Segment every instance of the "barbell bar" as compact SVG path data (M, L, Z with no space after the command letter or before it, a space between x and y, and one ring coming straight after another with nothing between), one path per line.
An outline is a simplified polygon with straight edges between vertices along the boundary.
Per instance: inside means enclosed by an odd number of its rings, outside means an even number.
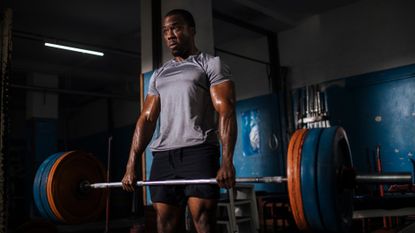
M175 180L153 181L137 181L135 186L151 186L180 185L203 184L219 184L215 178L211 178L209 179L187 179ZM235 179L235 183L282 183L286 181L286 178L281 176L269 176L265 177L240 177ZM122 187L122 183L118 182L96 183L90 184L87 182L82 182L80 185L81 189L85 190L90 188L94 189L107 188L117 188Z
M292 213L298 228L304 231L329 232L349 232L352 215L352 191L357 184L383 183L388 184L414 184L414 173L403 172L382 174L356 174L351 161L351 154L346 134L340 126L323 129L307 129L297 130L291 138L288 149L287 164L287 177L279 176L253 177L236 177L236 183L288 183L288 194ZM97 218L102 212L105 206L105 195L107 188L123 187L121 182L99 183L105 179L105 172L100 162L93 155L79 151L71 151L53 154L41 164L36 174L33 188L35 204L41 216L57 222L72 224L91 221ZM152 181L137 181L136 186L177 185L202 184L217 184L216 178L209 179L195 179Z
M412 184L412 174L410 173L398 172L400 173L373 174L364 174L356 175L354 179L354 184L375 184L379 183L386 184ZM137 181L135 185L139 187L146 186L154 186L177 185L206 184L218 184L217 180L214 177L209 179L188 179L174 180L152 181ZM287 177L279 176L268 176L264 177L237 177L235 180L236 183L283 183L287 182ZM118 188L122 187L122 182L112 182L90 183L87 181L81 181L80 186L81 190L95 189L114 188Z

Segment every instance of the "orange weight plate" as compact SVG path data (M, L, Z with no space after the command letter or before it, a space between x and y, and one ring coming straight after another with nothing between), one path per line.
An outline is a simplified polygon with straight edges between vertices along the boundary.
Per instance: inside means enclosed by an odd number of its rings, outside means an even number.
M48 188L52 182L53 181L52 179L51 172L54 168L55 167L56 169L56 164L58 164L62 159L63 158L69 154L73 152L71 151L67 152L63 152L54 162L51 166L51 167L48 174L47 175L47 181L45 187L46 196L48 201L49 206L56 220L60 222L65 222L63 218L60 213L60 212L57 211L52 197L49 193Z
M72 224L91 221L97 219L103 212L105 205L105 190L100 189L80 190L80 184L85 181L92 183L103 182L105 179L105 172L103 167L99 160L90 154L79 151L72 151L66 153L56 160L51 169L48 177L47 190L48 201L55 216L61 221L65 223Z
M290 203L291 210L298 229L302 231L306 231L309 230L309 226L306 220L304 212L302 195L301 190L301 154L302 148L308 129L298 129L293 135L290 141L288 149L287 166L287 174L288 192Z

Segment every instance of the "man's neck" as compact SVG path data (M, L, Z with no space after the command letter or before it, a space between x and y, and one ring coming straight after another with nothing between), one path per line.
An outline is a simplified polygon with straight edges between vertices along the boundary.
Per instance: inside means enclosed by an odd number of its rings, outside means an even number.
M182 61L188 58L189 56L198 54L199 52L199 51L196 47L192 47L191 51L190 49L189 52L185 53L184 54L179 56L175 56L175 60L178 61Z

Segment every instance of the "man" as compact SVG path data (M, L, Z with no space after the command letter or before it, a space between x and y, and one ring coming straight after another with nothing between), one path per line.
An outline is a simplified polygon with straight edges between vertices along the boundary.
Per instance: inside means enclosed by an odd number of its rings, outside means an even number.
M235 172L233 164L233 155L237 132L235 113L235 100L234 87L228 67L221 63L220 59L199 51L195 45L195 35L196 31L193 16L185 10L178 9L168 12L164 18L162 29L165 43L170 50L174 58L155 71L150 79L149 90L140 116L137 122L125 174L122 183L125 190L130 191L134 190L136 180L135 171L135 163L137 156L142 154L152 137L158 117L160 116L160 135L150 146L154 156L149 180L194 179L211 178L216 176L219 186L205 184L178 186L154 186L150 187L152 202L157 214L157 227L159 233L166 233L175 232L184 212L184 208L187 203L191 213L195 227L198 233L211 233L215 231L216 216L215 216L217 200L219 196L219 187L230 188L235 185ZM219 158L220 154L218 136L222 145L222 161L219 168ZM218 114L218 123L215 123L215 109Z

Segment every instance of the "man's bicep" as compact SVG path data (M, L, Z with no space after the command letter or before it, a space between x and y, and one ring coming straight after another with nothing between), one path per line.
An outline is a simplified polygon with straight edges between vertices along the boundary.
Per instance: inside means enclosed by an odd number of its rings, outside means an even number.
M211 87L210 92L212 100L213 105L215 109L219 114L230 110L233 111L235 106L235 94L234 85L232 81L231 80L227 80Z
M160 96L158 95L154 95L148 94L145 99L141 114L140 113L140 118L144 118L147 121L155 122L157 119L159 115L160 111Z

